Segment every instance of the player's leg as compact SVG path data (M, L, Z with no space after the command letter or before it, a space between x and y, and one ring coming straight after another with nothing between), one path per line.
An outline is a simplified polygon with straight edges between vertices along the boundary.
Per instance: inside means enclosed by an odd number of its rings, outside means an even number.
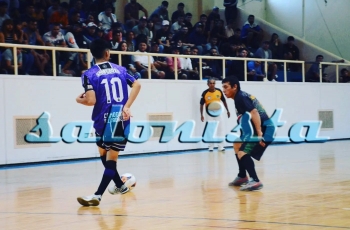
M217 128L217 136L220 137L225 137L223 125L223 121L224 111L222 114L215 118L215 120L219 122ZM222 141L224 142L218 144L218 151L225 151L224 144L226 142Z
M241 147L242 143L234 143L233 147L235 152L236 159L239 167L239 172L237 176L233 181L229 183L229 186L240 186L247 183L249 179L248 178L246 174L246 170L243 164L240 160L237 154L238 154L239 150Z
M258 190L262 188L263 186L262 182L259 179L256 172L254 162L250 154L253 150L260 143L243 143L237 154L238 157L243 166L247 171L250 177L250 178L249 182L242 187L241 188L242 191L247 190L251 191L254 190Z
M206 110L205 112L205 118L207 122L212 121L216 120L213 118L215 117L210 116L207 112ZM209 136L208 139L211 135L212 136L215 130L208 130L210 129L206 130L205 134L208 136ZM208 143L208 151L213 151L214 149L214 143Z

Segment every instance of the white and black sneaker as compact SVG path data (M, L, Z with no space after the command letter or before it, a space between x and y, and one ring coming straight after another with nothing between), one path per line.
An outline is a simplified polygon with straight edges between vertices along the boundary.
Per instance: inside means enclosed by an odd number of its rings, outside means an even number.
M101 200L102 196L100 195L92 195L88 196L78 197L77 200L81 205L86 206L98 206Z
M123 194L127 193L130 189L125 185L123 185L119 188L115 186L117 185L112 185L114 186L110 186L108 189L109 193L113 195L118 194Z

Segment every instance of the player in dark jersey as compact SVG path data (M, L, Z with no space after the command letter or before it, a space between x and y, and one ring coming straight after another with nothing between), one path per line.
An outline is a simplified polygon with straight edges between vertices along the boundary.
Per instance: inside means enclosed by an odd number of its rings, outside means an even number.
M82 74L82 84L85 92L77 97L77 102L87 106L94 106L92 114L96 135L99 139L97 143L101 159L105 169L101 182L96 192L92 196L77 197L79 203L85 206L95 206L99 205L102 196L111 180L116 184L108 191L112 194L124 194L130 190L122 181L117 170L117 161L119 152L124 150L127 142L128 130L128 126L130 122L130 108L139 93L141 86L139 82L126 72L128 71L125 68L109 62L110 57L109 44L101 39L91 42L90 50L95 60L96 64ZM132 88L129 97L127 84Z
M258 100L253 96L241 90L239 80L234 76L230 76L222 80L223 92L227 98L234 99L238 121L241 125L241 141L237 142L233 145L239 167L239 173L235 180L229 183L230 186L242 186L240 190L244 191L247 190L251 191L260 189L264 186L259 179L255 170L255 166L252 157L259 161L267 147L272 142L275 129L273 122L270 119L265 110ZM246 174L246 170L249 174L250 178L249 180ZM254 140L253 137L258 137L258 140ZM251 127L249 123L249 122L251 122Z

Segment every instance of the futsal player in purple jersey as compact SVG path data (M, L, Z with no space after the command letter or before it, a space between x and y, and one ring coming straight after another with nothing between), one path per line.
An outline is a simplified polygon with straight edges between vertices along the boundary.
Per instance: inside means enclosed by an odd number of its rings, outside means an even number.
M100 138L97 142L101 160L105 168L101 182L97 190L93 195L80 197L76 198L82 206L98 206L101 200L102 196L112 179L115 184L114 188L109 192L112 194L123 194L129 191L129 187L125 186L120 177L117 168L117 161L119 152L124 150L127 142L128 129L127 128L130 122L130 108L139 93L141 86L139 82L132 76L128 74L125 68L109 62L110 56L109 44L105 41L101 39L97 39L91 43L90 50L95 60L96 64L93 66L82 75L82 82L85 92L77 97L76 101L81 104L88 106L94 106L92 114L92 118L96 132L96 136ZM120 139L116 139L112 141L106 138L106 133L108 133L109 129L113 129L114 125L116 127L112 136L123 137ZM129 97L127 84L132 88ZM120 108L120 110L115 110L115 108Z

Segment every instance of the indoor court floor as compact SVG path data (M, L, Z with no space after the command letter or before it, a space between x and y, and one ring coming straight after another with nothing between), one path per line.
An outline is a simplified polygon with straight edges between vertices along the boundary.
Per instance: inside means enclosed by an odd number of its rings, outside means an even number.
M228 183L234 179L238 171L236 160L232 148L227 148L225 152L216 152L198 151L121 157L117 164L120 174L128 172L136 175L137 185L131 192L123 195L111 195L106 190L99 207L83 207L75 200L78 196L94 194L103 173L102 165L98 159L61 163L43 164L0 168L0 230L19 229L23 230L46 229L104 229L108 230L129 229L251 229L255 230L272 229L318 229L350 229L350 141L333 141L328 143L272 145L267 149L261 161L255 163L259 177L265 186L262 190L253 192L243 192L235 187L229 187Z

